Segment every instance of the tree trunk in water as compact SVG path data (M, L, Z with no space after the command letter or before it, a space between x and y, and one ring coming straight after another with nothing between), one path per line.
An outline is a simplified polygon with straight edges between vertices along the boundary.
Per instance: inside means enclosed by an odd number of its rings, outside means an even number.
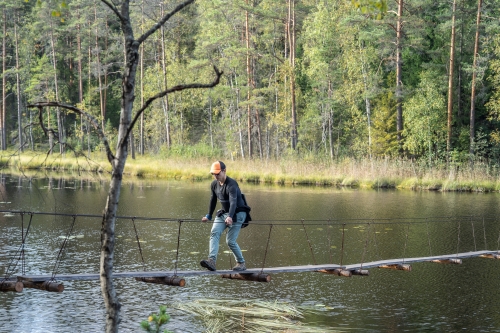
M452 15L451 38L450 47L449 70L448 95L448 100L447 111L448 115L447 128L447 158L449 163L451 148L452 150L452 123L453 101L453 81L454 67L455 45L455 18L456 4L456 0L454 0L452 7Z
M222 73L214 66L216 77L214 81L208 84L196 83L175 86L171 89L160 92L146 101L139 109L132 120L132 114L137 73L139 62L139 46L159 29L169 18L193 2L195 0L186 0L178 5L169 13L164 16L138 39L134 39L134 34L130 17L129 0L120 1L120 8L116 7L111 1L102 0L103 4L110 8L119 19L124 39L125 63L122 73L122 88L120 112L116 150L116 154L113 153L99 120L77 107L58 102L38 102L27 106L38 108L41 113L46 106L49 113L48 120L50 129L50 107L53 106L67 109L85 116L96 130L103 143L108 160L112 167L110 183L106 203L103 214L101 233L100 276L100 284L106 312L106 319L105 328L107 333L117 333L120 320L120 310L121 306L113 282L114 251L116 239L115 232L116 218L124 169L127 158L131 134L141 115L155 100L162 97L166 94L189 89L211 88L219 84ZM52 131L48 130L49 137ZM43 129L47 133L47 128Z
M482 0L478 0L478 5L476 27L476 31L474 48L473 69L472 79L471 86L471 98L470 121L470 144L469 153L473 155L475 151L474 147L475 135L475 97L476 93L475 89L477 72L477 58L479 50L479 43L481 14Z
M129 6L128 1L123 1L121 7L121 14L123 15L121 21L121 28L124 35L126 52L125 53L125 67L123 72L122 87L122 97L120 115L120 121L118 133L118 141L116 155L110 162L112 166L112 176L106 204L103 215L103 221L101 233L100 283L106 311L106 332L111 333L117 333L120 320L120 305L113 282L114 247L115 245L115 229L116 215L120 194L123 172L128 154L129 135L128 130L131 123L131 118L134 99L135 81L139 56L139 44L133 37L133 31L129 16Z

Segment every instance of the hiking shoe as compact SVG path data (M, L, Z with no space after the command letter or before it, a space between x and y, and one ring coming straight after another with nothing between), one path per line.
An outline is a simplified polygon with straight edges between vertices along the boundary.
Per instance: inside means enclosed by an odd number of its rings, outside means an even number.
M236 265L236 266L233 267L233 271L245 271L246 269L246 267L245 262L241 263L238 262Z
M201 266L208 269L208 270L212 271L216 271L216 263L213 259L209 258L206 260L202 260L200 263Z

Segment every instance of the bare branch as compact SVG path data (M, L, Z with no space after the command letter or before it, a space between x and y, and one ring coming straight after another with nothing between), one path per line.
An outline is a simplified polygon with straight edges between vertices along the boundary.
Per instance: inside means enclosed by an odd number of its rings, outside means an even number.
M169 13L167 13L164 17L141 36L137 40L139 44L141 43L145 40L152 34L157 31L160 27L164 25L166 21L167 21L174 15L185 7L189 5L195 1L196 0L186 0L186 1L180 4ZM101 1L105 1L107 0L103 0Z
M222 76L223 72L218 70L216 66L213 66L216 76L213 82L206 84L196 83L181 85L174 86L153 96L147 100L142 107L138 110L133 119L127 130L127 133L123 139L128 138L129 135L140 116L155 99L161 98L170 93L187 89L206 88L211 88L217 85L220 81L220 77ZM120 145L124 143L121 141Z
M123 23L124 19L124 18L114 4L111 3L107 0L101 0L102 4L103 3L111 9L118 17Z
M82 110L72 105L67 104L58 102L48 102L39 102L26 106L29 108L37 107L39 110L39 122L46 136L48 131L52 131L51 132L58 137L57 132L45 128L42 119L42 111L43 107L60 107L74 112L83 116L88 119L97 132L99 137L102 141L105 147L107 157L110 164L115 158L110 148L108 140L103 131L98 121L93 116Z

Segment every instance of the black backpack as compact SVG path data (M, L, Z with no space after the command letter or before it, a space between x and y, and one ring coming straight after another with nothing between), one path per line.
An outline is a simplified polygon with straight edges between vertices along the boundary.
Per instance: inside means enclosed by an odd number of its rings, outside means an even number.
M248 206L245 195L242 192L241 195L246 207L243 209L240 210L246 212L246 218L241 227L242 228L243 228L247 227L252 219L250 215L251 208L252 207Z

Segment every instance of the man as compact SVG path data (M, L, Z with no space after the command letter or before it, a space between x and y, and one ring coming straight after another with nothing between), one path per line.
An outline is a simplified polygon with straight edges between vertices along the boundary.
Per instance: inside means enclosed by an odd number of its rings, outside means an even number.
M242 226L245 221L249 208L246 204L243 198L237 182L226 175L226 165L221 161L217 161L212 164L210 171L214 178L211 184L211 195L209 205L208 214L202 218L202 222L206 222L212 219L212 215L215 209L218 199L222 205L222 209L218 211L214 220L211 231L209 247L209 258L200 262L201 266L211 271L215 271L217 258L219 247L219 240L223 231L228 228L226 239L227 244L233 253L237 263L233 270L238 271L242 271L246 270L245 262L240 248L236 241Z

